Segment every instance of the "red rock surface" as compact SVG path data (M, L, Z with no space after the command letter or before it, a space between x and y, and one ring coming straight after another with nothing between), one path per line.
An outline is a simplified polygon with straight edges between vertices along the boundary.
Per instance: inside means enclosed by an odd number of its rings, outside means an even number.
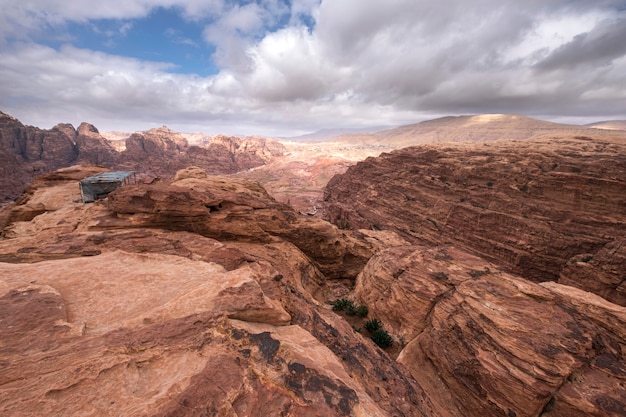
M494 142L489 144L429 146L408 148L365 160L330 181L325 194L325 218L343 227L394 230L410 241L435 245L451 243L486 258L532 281L557 281L563 272L563 281L594 292L612 301L626 305L623 256L620 243L626 233L626 137L609 141L602 138L575 137L563 138L550 138L519 142ZM594 280L568 266L576 256L596 256L607 266L601 279Z
M409 373L317 300L324 298L327 277L319 271L336 265L348 276L372 254L373 244L322 221L303 217L271 199L259 186L246 181L207 177L198 168L181 172L173 183L121 188L106 199L87 205L80 203L76 177L89 175L96 167L67 168L39 179L19 201L1 211L5 224L0 245L0 332L0 399L0 415L260 415L337 416L433 416L430 403Z
M123 187L96 203L82 204L76 182L102 168L85 166L62 169L37 179L17 201L0 212L0 414L22 416L56 415L263 416L281 414L295 416L616 416L624 414L626 309L574 288L554 283L536 284L504 272L497 266L453 246L421 247L404 240L391 231L344 231L322 220L297 214L293 209L272 199L257 183L241 179L208 175L196 166L178 172L174 180ZM326 305L355 284L353 300L369 305L370 317L379 317L401 351L397 362ZM590 260L571 262L572 267L615 258L603 267L608 277L617 266L621 247L607 245Z
M76 164L95 164L107 169L135 170L144 178L161 177L171 179L179 169L192 165L200 166L212 174L228 174L264 165L284 152L284 147L277 141L256 137L244 138L219 136L199 146L190 146L184 137L164 126L141 133L132 134L127 140L123 151L119 152L91 124L83 123L76 129L70 124L59 124L48 130L23 125L17 119L0 112L0 206L18 197L27 185L37 176L56 169Z
M444 246L434 248L412 247L406 245L384 251L374 256L357 280L355 299L368 305L373 316L378 317L399 344L406 345L397 360L407 367L435 404L439 416L621 416L626 412L626 345L626 309L607 302L599 297L574 288L554 283L535 284L498 270L496 266L454 247Z
M125 151L121 152L117 166L126 169L140 171L145 174L167 178L172 178L175 172L189 166L197 166L201 167L211 174L228 174L264 165L284 152L284 147L278 142L262 138L245 138L231 137L219 135L214 138L209 139L199 145L189 145L186 139L181 135L164 126L144 132L132 134L126 141Z

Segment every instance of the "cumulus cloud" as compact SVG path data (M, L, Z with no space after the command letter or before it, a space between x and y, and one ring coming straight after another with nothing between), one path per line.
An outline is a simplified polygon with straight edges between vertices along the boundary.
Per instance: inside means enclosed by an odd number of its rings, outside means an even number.
M519 113L558 120L578 118L583 121L626 117L626 0L583 1L579 0L530 0L523 3L495 0L433 2L429 0L269 0L247 1L215 0L114 0L92 4L77 0L4 0L0 17L0 78L0 107L25 120L67 121L101 121L111 129L118 125L143 127L147 123L243 133L298 133L319 128L408 123L442 115L477 113ZM131 37L133 19L146 17L157 7L174 8L188 23L202 26L202 39L192 39L172 30L168 35L173 42L212 49L212 62L219 67L216 74L205 77L174 73L175 62L149 62L74 47L70 44L54 49L37 40L48 27L104 19L120 19L120 30Z

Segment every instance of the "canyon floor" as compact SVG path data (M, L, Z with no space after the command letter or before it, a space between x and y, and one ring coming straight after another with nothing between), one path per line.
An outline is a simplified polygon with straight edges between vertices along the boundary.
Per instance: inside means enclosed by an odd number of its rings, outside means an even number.
M220 176L201 166L182 168L171 178L151 179L124 186L93 204L82 203L77 181L102 170L102 166L83 164L54 170L35 179L18 198L0 211L0 414L13 416L68 415L103 416L490 416L529 417L625 416L626 412L626 132L578 128L560 130L542 123L527 124L521 139L510 127L520 122L511 117L463 118L440 120L436 134L406 148L407 129L377 137L324 144L286 143L280 153L263 141L254 140L255 160L243 154L241 142L222 139L212 144L225 161L236 161L250 169ZM392 339L392 347L381 349L362 326L375 318ZM366 317L356 318L333 310L334 301L345 298L368 309ZM209 151L188 150L177 163L216 160ZM158 143L164 157L173 140L143 136L130 143ZM482 122L486 140L463 140L461 133L477 138ZM436 143L445 134L460 140ZM426 129L432 133L432 123L410 129Z

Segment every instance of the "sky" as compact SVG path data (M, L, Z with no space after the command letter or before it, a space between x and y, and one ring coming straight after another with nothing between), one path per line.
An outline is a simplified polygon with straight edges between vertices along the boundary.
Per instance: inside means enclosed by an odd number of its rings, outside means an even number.
M626 0L225 0L0 0L0 110L30 125L48 129L58 123L93 123L99 130L138 131L165 125L176 131L246 135L293 136L323 129L403 125L443 116L491 113L514 113L559 122L580 124L613 119L626 119Z

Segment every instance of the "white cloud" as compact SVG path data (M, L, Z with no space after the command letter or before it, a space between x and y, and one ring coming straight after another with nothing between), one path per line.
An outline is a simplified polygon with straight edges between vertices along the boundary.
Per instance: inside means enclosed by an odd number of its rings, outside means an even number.
M491 112L500 113L517 112L538 116L623 118L626 99L626 19L623 0L588 2L580 0L530 0L522 3L497 0L460 1L400 0L293 0L290 6L282 0L262 0L244 3L222 0L114 0L99 3L65 0L3 0L0 16L0 32L6 41L0 50L0 106L18 117L33 115L33 120L65 121L70 116L93 122L145 123L199 126L206 123L207 128L256 129L246 133L371 124L407 123L426 117L448 114ZM185 18L205 25L202 39L189 39L172 31L169 38L201 47L203 41L215 46L214 62L220 66L219 73L208 78L170 73L176 63L145 62L66 46L56 51L29 41L29 36L45 26L102 18L121 18L130 26L133 18L145 16L156 7L177 7Z

